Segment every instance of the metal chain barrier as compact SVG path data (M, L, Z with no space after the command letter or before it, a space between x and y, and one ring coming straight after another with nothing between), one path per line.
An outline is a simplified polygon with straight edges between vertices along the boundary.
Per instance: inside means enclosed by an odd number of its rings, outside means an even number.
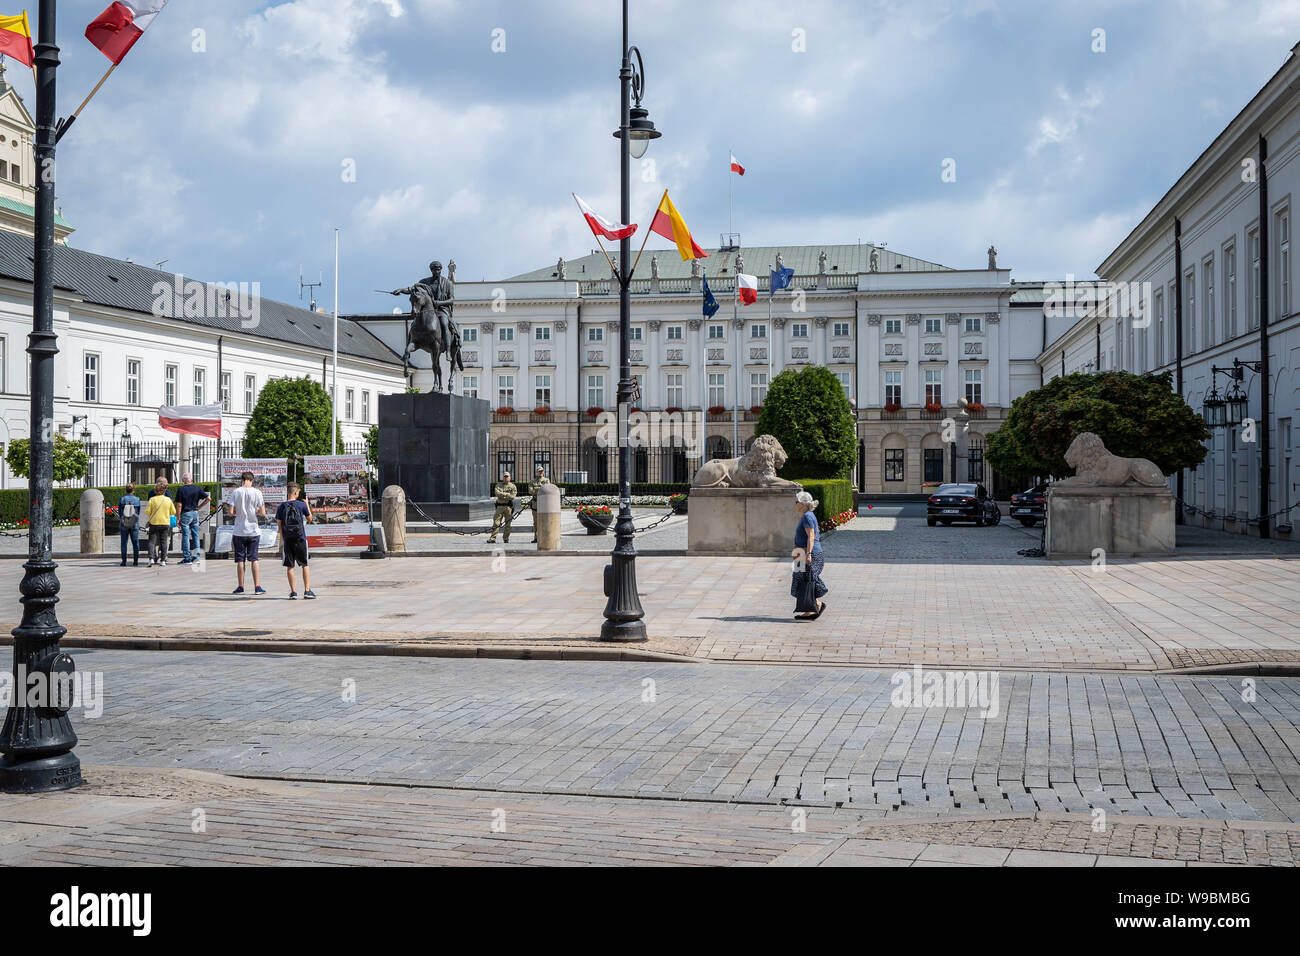
M475 536L489 534L491 530L467 531L450 527L431 517L421 508L418 502L408 500L408 505L425 521L442 531L462 536ZM642 528L634 528L634 533L642 533L652 529L673 517L674 513L670 510L667 514L648 525ZM511 516L511 522L526 510L528 510L528 506L520 506Z

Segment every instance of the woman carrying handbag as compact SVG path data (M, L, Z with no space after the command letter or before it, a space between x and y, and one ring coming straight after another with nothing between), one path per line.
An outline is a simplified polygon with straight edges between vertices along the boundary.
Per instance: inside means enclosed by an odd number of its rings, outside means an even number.
M795 535L795 548L792 554L795 560L790 596L796 598L795 619L800 620L814 620L820 617L827 605L819 599L829 591L820 576L824 561L816 519L813 513L818 504L807 491L800 491L796 496L796 508L800 516Z

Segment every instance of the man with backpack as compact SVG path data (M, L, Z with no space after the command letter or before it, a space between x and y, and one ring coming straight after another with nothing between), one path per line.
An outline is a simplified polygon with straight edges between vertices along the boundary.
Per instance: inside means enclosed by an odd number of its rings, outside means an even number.
M127 543L129 538L133 547L133 566L138 566L138 562L140 547L138 526L141 501L134 493L134 483L125 486L125 494L118 500L118 511L121 553L121 566L127 566Z
M296 565L302 568L304 588L303 599L316 599L315 595L310 586L309 558L305 526L312 516L310 505L299 499L300 485L290 482L286 488L287 500L278 507L275 518L278 523L283 553L283 564L286 569L290 588L290 599L297 599L294 569Z

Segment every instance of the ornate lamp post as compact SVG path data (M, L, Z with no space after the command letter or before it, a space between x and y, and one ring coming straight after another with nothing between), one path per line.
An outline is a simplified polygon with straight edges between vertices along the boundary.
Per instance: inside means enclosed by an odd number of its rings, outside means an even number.
M630 319L629 285L631 264L629 236L620 240L618 267L620 333L619 337L620 371L617 400L617 420L619 455L619 511L615 526L616 543L605 571L605 592L608 598L600 640L626 642L643 641L647 638L643 610L637 593L633 520L631 513L631 452L628 440L628 421L634 388L630 367L629 337ZM628 0L622 0L622 57L620 73L621 99L620 127L614 134L620 141L621 199L621 223L630 221L630 159L643 156L651 140L660 137L641 102L644 89L643 66L640 51L628 44Z
M33 326L27 349L31 359L29 556L21 586L22 621L13 631L14 690L0 735L0 790L7 792L38 792L66 789L82 783L79 759L72 751L78 740L66 715L70 701L54 691L60 677L71 677L72 659L60 651L59 640L67 631L58 623L55 611L60 586L52 557L53 429L54 364L57 347L53 324L54 178L57 50L55 0L41 0L38 17L35 159L36 175L33 293ZM26 692L34 681L46 685L46 700L30 700Z

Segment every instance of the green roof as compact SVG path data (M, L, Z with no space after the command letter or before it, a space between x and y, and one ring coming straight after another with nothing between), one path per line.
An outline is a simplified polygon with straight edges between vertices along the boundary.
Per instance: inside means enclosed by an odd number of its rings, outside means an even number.
M829 275L865 273L869 271L871 250L879 248L879 272L926 272L953 271L949 267L867 244L826 245L743 247L739 251L744 261L744 272L763 276L775 268L776 255L781 253L785 267L794 269L796 275L817 275L819 270L818 259L822 250L827 254L826 270ZM685 278L690 276L690 261L683 261L675 249L646 249L636 270L637 278L650 278L650 256L658 255L661 278ZM602 279L609 277L610 269L603 253L597 252L566 261L566 275L569 280ZM720 252L714 248L708 248L709 258L699 261L705 275L734 275L736 250ZM556 279L556 265L510 277L509 281Z
M35 214L35 210L33 206L18 202L4 197L0 197L0 207L26 216L34 220ZM55 223L71 230L73 227L56 212L55 217Z

